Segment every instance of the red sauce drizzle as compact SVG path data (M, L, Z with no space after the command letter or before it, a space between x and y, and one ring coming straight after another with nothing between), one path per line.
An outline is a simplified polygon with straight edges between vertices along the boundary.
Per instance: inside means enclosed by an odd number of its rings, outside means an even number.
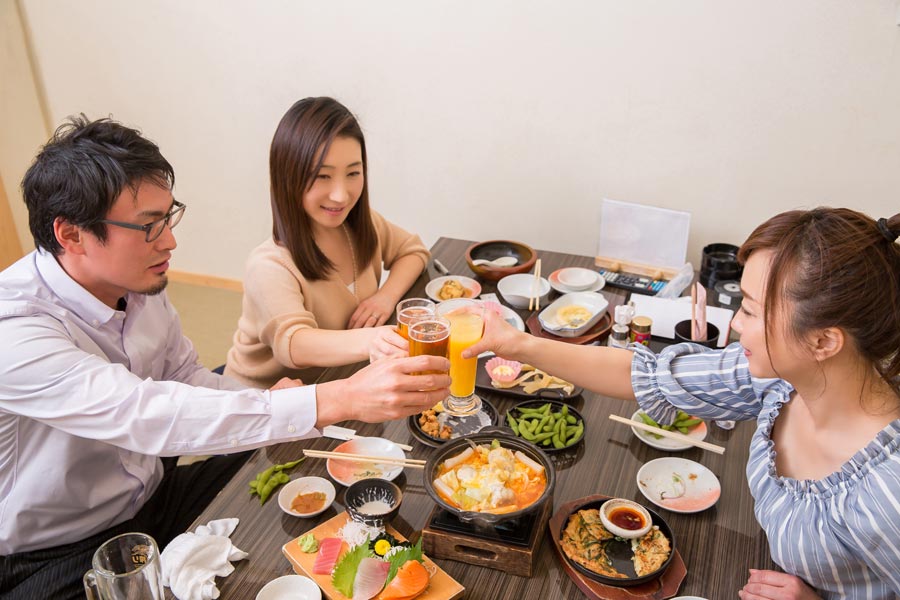
M612 510L608 515L609 521L622 529L633 530L641 529L645 525L643 516L637 511L629 507L619 507Z

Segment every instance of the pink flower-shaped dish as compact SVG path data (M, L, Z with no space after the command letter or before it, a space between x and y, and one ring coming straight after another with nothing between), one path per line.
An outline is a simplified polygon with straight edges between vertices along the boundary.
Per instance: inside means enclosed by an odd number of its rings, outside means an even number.
M491 379L496 382L501 383L509 383L515 380L521 372L522 366L520 362L510 360L495 356L485 363L485 368Z

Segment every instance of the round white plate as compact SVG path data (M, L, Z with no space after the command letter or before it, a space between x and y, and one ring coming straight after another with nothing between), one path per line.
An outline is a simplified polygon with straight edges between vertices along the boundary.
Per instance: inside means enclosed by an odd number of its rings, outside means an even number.
M322 513L330 507L335 498L336 491L332 483L322 477L309 476L292 480L281 489L279 493L278 500L279 505L284 512L293 516L308 518ZM316 511L305 513L301 513L291 509L291 504L294 498L300 494L310 493L311 492L321 492L325 494L325 502L322 508Z
M510 308L501 304L501 307L503 311L503 318L513 326L517 328L520 331L525 332L525 324L521 317L513 310Z
M349 486L357 481L368 478L382 478L388 480L394 480L403 470L403 466L387 465L381 465L371 462L357 462L350 460L342 460L328 459L326 465L329 475L337 482L345 486ZM402 459L406 458L404 451L391 441L378 437L358 437L338 445L333 451L354 454Z
M321 591L317 584L309 578L298 575L287 575L275 579L266 584L256 595L256 600L321 600Z
M716 476L704 466L696 462L676 457L665 457L650 461L642 466L636 477L639 490L650 501L658 506L677 513L693 513L702 511L714 505L721 495L721 486Z
M663 437L659 438L654 438L652 433L632 426L632 431L641 441L650 446L660 450L676 452L688 449L694 447L690 444ZM687 436L702 442L707 436L708 428L705 421L689 430ZM631 416L631 420L642 423L644 421L639 417L640 409Z
M606 280L598 273L597 280L593 285L581 290L575 290L564 285L559 281L558 274L561 269L559 269L549 275L548 280L553 289L563 294L571 293L579 291L590 292L595 292L601 290L605 285Z
M475 280L469 277L452 275L434 278L426 286L425 290L428 297L439 303L443 301L437 294L447 280L457 280L469 293L464 297L469 298L477 298L481 293L482 289L480 284Z

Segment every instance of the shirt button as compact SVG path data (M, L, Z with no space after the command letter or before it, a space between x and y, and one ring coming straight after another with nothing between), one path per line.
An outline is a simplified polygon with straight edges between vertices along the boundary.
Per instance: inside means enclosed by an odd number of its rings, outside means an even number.
M288 426L287 429L289 433L295 433L296 429L294 425L292 424Z
M95 327L98 327L100 323L99 324L99 320L95 319L92 321L92 325Z

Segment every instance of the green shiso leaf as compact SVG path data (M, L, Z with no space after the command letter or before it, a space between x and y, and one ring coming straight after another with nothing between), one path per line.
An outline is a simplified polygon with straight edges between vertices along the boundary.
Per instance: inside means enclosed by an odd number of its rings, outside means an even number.
M352 598L353 592L353 585L358 568L363 558L375 556L369 549L367 541L348 551L337 563L332 573L332 585L346 597Z

